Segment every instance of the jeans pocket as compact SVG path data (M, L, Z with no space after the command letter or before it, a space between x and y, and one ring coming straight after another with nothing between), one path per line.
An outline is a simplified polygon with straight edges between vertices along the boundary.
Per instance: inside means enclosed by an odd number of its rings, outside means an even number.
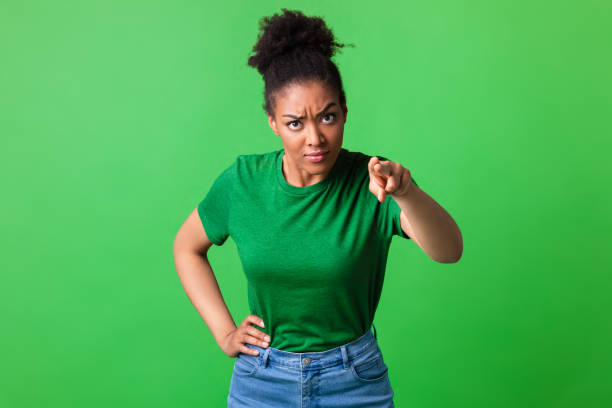
M243 353L239 353L234 365L234 369L233 370L235 374L240 375L247 376L251 376L255 374L260 366L260 360L259 356L254 356Z
M356 379L363 382L369 382L383 380L388 374L388 368L384 362L381 353L375 353L371 358L351 365L351 371Z

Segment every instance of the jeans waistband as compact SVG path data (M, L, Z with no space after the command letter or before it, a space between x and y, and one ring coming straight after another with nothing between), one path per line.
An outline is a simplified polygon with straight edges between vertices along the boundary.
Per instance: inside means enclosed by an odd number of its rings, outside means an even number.
M255 356L264 367L271 361L275 364L297 369L319 369L336 365L342 361L347 369L351 360L374 347L378 347L377 340L370 327L365 334L350 342L340 346L327 350L319 352L305 352L301 353L285 351L271 347L263 348L259 346L247 343L247 347L259 350L259 355Z

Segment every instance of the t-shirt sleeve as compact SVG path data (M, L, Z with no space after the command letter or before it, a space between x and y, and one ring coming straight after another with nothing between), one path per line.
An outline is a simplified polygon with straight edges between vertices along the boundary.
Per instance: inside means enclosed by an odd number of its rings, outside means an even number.
M411 238L403 232L401 225L401 208L391 196L387 194L385 201L380 204L374 195L373 197L377 202L379 207L378 216L378 226L383 236L391 239L393 235L396 235L409 240ZM381 161L390 160L388 158L381 156L377 156ZM411 175L411 179L414 184L418 186L417 183Z
M219 246L223 245L230 233L230 226L232 191L235 179L235 162L228 167L216 178L206 196L197 206L198 213L206 234L210 241L214 244Z

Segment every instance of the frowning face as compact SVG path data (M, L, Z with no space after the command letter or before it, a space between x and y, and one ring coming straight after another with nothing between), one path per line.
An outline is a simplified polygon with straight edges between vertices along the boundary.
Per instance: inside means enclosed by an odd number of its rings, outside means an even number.
M314 184L324 179L333 166L342 147L344 126L347 115L347 109L346 104L340 105L338 95L328 86L318 81L310 81L303 83L289 85L274 95L274 116L268 116L269 124L275 134L281 137L285 152L283 159L283 171L285 178L289 184L302 187ZM317 152L323 152L323 155L312 156Z

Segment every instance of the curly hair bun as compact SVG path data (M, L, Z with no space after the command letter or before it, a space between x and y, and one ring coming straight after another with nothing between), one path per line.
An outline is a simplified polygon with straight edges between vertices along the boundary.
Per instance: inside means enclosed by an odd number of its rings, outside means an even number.
M275 14L269 17L262 17L259 23L260 32L256 43L253 48L255 55L248 57L248 65L254 67L263 75L274 59L283 55L289 55L295 52L303 52L312 51L317 52L330 59L338 49L346 45L335 42L332 31L327 27L323 19L319 17L307 17L301 11L282 8L282 14Z

